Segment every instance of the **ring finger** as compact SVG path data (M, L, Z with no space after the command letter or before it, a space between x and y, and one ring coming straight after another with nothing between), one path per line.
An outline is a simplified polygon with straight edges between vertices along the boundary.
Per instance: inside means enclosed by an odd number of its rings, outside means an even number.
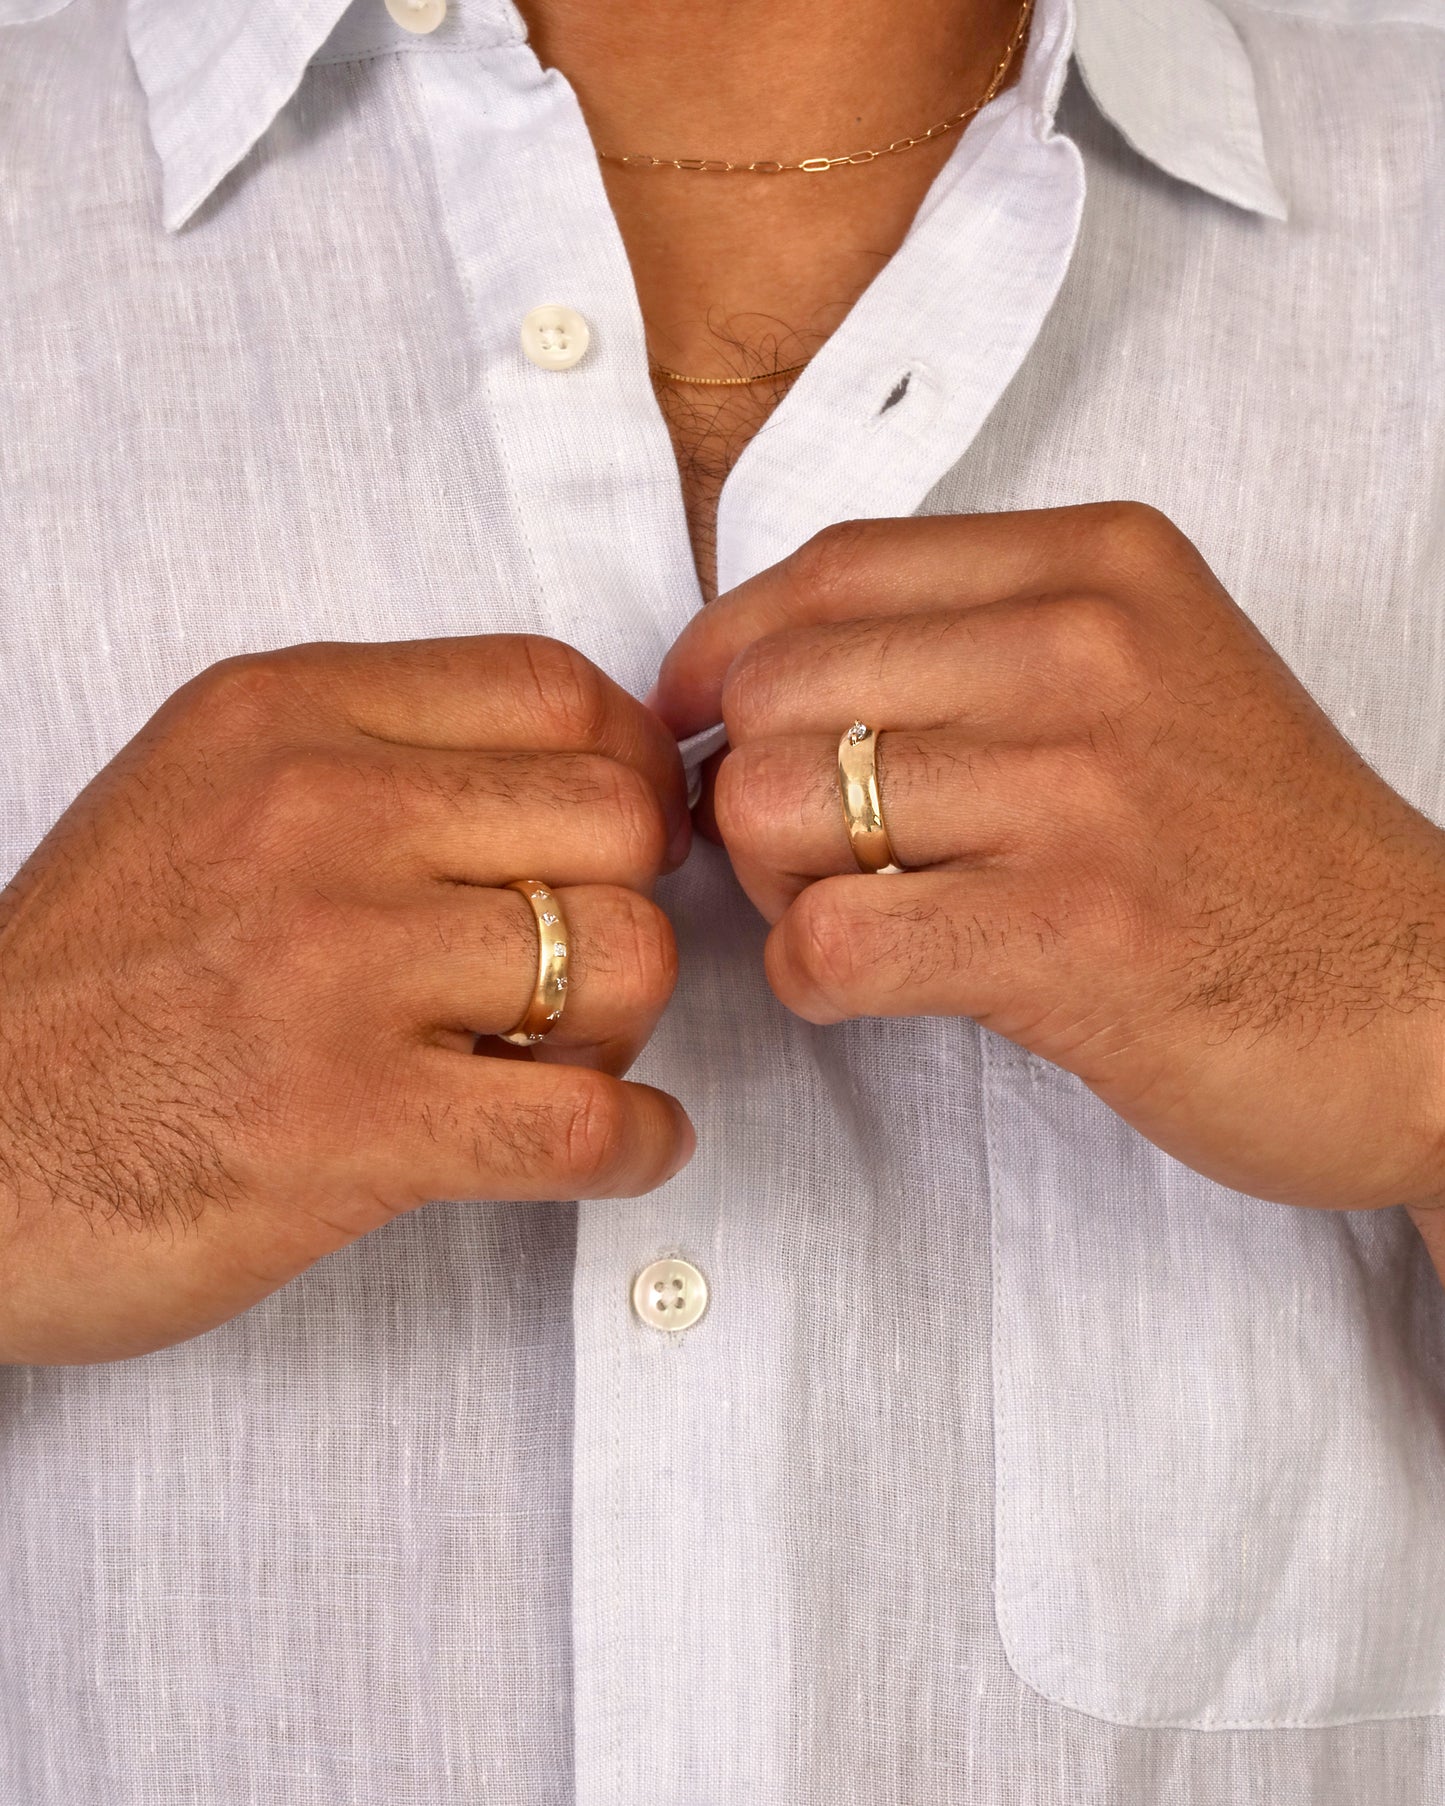
M1039 840L1055 817L1060 763L1069 756L1060 749L982 743L956 730L890 730L878 735L877 779L884 817L896 860L907 869L975 867L1007 856ZM858 871L843 816L837 761L837 738L807 735L752 741L730 751L718 769L713 802L717 825L741 882L768 920L776 920L806 884L818 878Z
M538 926L526 898L514 891L461 885L439 887L436 896L396 912L389 934L376 935L390 1011L422 1038L447 1046L512 1032L526 1012L537 979ZM670 923L660 909L636 892L607 884L562 887L555 892L567 929L567 991L562 1017L535 1051L538 1056L620 1072L636 1057L669 999L676 979L676 950Z

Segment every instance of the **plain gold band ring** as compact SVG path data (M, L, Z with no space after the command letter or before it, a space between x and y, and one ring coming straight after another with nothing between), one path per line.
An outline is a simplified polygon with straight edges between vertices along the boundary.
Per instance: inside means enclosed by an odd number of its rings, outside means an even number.
M538 931L538 964L534 991L524 1015L514 1029L498 1038L515 1045L530 1046L542 1040L557 1024L563 1013L568 985L569 931L559 902L547 884L533 879L521 879L506 885L528 899Z
M859 869L866 873L897 873L905 870L896 860L883 817L876 767L878 733L858 720L842 734L838 749L838 767L843 814L852 850Z

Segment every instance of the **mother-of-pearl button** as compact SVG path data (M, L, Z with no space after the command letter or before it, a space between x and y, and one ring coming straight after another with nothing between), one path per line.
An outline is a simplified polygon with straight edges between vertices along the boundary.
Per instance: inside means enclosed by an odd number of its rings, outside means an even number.
M632 1292L633 1306L640 1319L650 1327L663 1331L684 1331L699 1321L708 1306L708 1285L703 1273L691 1263L678 1257L669 1257L651 1263L635 1276Z
M385 0L387 10L392 19L405 30L417 35L423 35L434 31L444 20L447 10L447 0Z
M590 341L590 331L586 321L575 309L559 304L545 304L530 311L522 320L520 332L521 349L530 361L543 369L560 370L572 367L586 354Z

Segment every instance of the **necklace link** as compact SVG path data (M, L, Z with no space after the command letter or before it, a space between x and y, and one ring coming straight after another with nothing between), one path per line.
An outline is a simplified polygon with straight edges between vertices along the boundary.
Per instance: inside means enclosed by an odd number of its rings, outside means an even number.
M1015 28L986 88L978 100L962 112L933 125L920 135L898 139L882 147L832 156L813 156L792 163L774 159L757 159L745 162L703 157L670 157L641 153L596 152L599 159L633 169L670 168L687 173L708 173L774 175L796 172L819 173L841 166L860 166L889 155L900 153L962 128L997 96L1027 30L1034 0L1024 0Z
M805 368L808 360L752 376L715 377L689 376L658 366L651 366L650 374L657 378L691 386L722 387L734 387L751 386L773 381L795 374Z
M821 173L841 166L863 166L888 155L901 153L963 127L991 101L999 91L1027 31L1034 0L1024 0L1013 32L982 96L963 112L934 124L920 135L897 139L884 146L833 156L814 156L790 163L775 159L757 159L745 162L699 157L680 158L641 153L596 152L599 159L635 169L671 168L682 172L771 175L796 172ZM685 375L653 364L650 373L656 379L687 386L708 387L747 387L792 376L804 368L806 361L750 377L709 377Z

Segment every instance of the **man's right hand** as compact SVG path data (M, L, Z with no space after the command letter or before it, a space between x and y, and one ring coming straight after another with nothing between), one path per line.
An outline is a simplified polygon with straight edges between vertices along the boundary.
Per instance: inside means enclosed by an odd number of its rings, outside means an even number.
M570 647L537 637L492 636L382 645L313 645L224 662L184 686L76 800L0 898L0 1361L79 1362L122 1358L177 1342L229 1319L340 1246L427 1200L628 1196L657 1186L691 1157L693 1130L675 1099L621 1079L669 998L676 971L671 927L648 897L655 877L685 856L689 829L683 775L673 739L655 718ZM526 899L501 885L539 877L559 891L572 942L567 1010L534 1059L476 1037L507 1033L525 1012L536 974L537 929Z

